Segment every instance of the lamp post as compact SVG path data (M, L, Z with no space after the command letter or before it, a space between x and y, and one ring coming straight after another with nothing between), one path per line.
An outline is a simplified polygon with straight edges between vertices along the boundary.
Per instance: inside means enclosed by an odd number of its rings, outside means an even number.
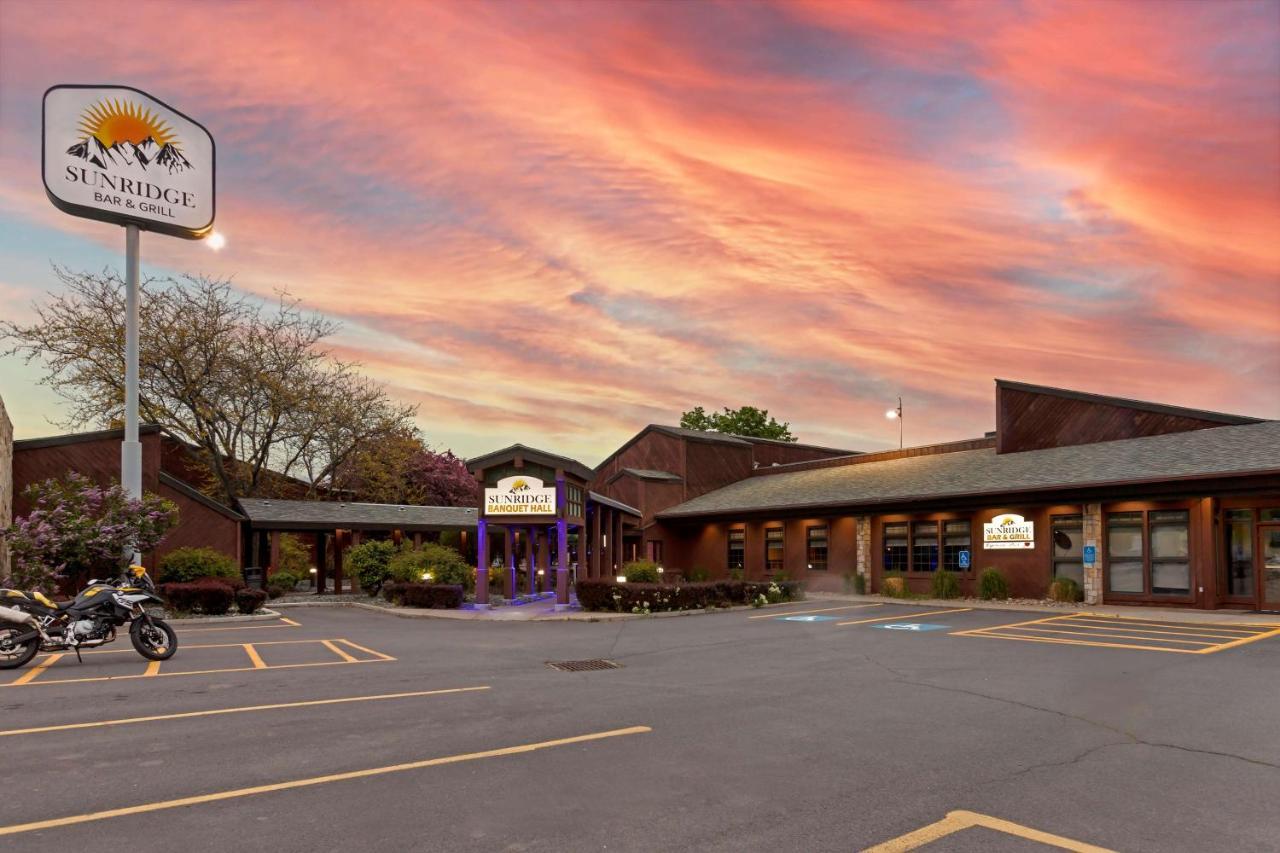
M898 403L896 409L891 409L886 411L886 418L893 420L897 420L899 425L899 448L903 449L903 428L902 421L903 413L902 398L898 396Z

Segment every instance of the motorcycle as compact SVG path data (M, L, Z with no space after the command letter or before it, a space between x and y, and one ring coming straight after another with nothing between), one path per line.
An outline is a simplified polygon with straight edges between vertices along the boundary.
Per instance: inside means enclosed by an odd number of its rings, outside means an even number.
M0 589L0 669L14 669L26 665L39 652L58 652L74 650L79 660L81 649L105 645L116 640L117 628L129 623L129 636L135 650L147 660L164 661L174 656L178 646L177 635L164 619L149 612L148 606L164 604L144 567L132 565L121 577L107 581L93 580L70 602L56 603L40 592Z

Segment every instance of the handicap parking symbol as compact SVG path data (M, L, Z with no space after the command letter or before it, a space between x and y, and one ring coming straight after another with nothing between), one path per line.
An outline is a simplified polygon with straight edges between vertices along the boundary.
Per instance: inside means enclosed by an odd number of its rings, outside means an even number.
M836 617L821 615L794 615L792 616L780 617L780 621L805 622L813 622L830 621L836 619Z
M891 623L873 626L874 627L887 630L920 632L947 629L949 626L939 624L923 623Z

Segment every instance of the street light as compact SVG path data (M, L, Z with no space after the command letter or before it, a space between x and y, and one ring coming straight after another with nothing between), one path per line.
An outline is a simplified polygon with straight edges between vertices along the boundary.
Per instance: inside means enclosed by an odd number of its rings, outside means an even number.
M218 251L225 247L226 243L226 238L222 233L215 231L209 234L205 239L206 243L211 250Z
M902 398L898 396L898 403L896 409L887 410L885 414L888 419L893 420L897 420L899 424L900 449L903 449L903 432L902 419L903 415Z

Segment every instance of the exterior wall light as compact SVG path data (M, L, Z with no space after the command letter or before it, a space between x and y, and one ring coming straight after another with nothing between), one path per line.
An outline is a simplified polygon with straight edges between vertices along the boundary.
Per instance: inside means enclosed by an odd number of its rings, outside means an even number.
M664 570L662 566L657 567L657 573L659 574L663 574Z
M615 580L619 583L625 583L627 579L625 575L618 575Z
M538 569L537 571L537 575L540 576L545 576L546 572L545 573L545 569Z
M432 580L432 575L429 571L422 574L422 580L427 581Z
M310 575L311 574L317 574L317 570L315 567L311 567L309 570Z

